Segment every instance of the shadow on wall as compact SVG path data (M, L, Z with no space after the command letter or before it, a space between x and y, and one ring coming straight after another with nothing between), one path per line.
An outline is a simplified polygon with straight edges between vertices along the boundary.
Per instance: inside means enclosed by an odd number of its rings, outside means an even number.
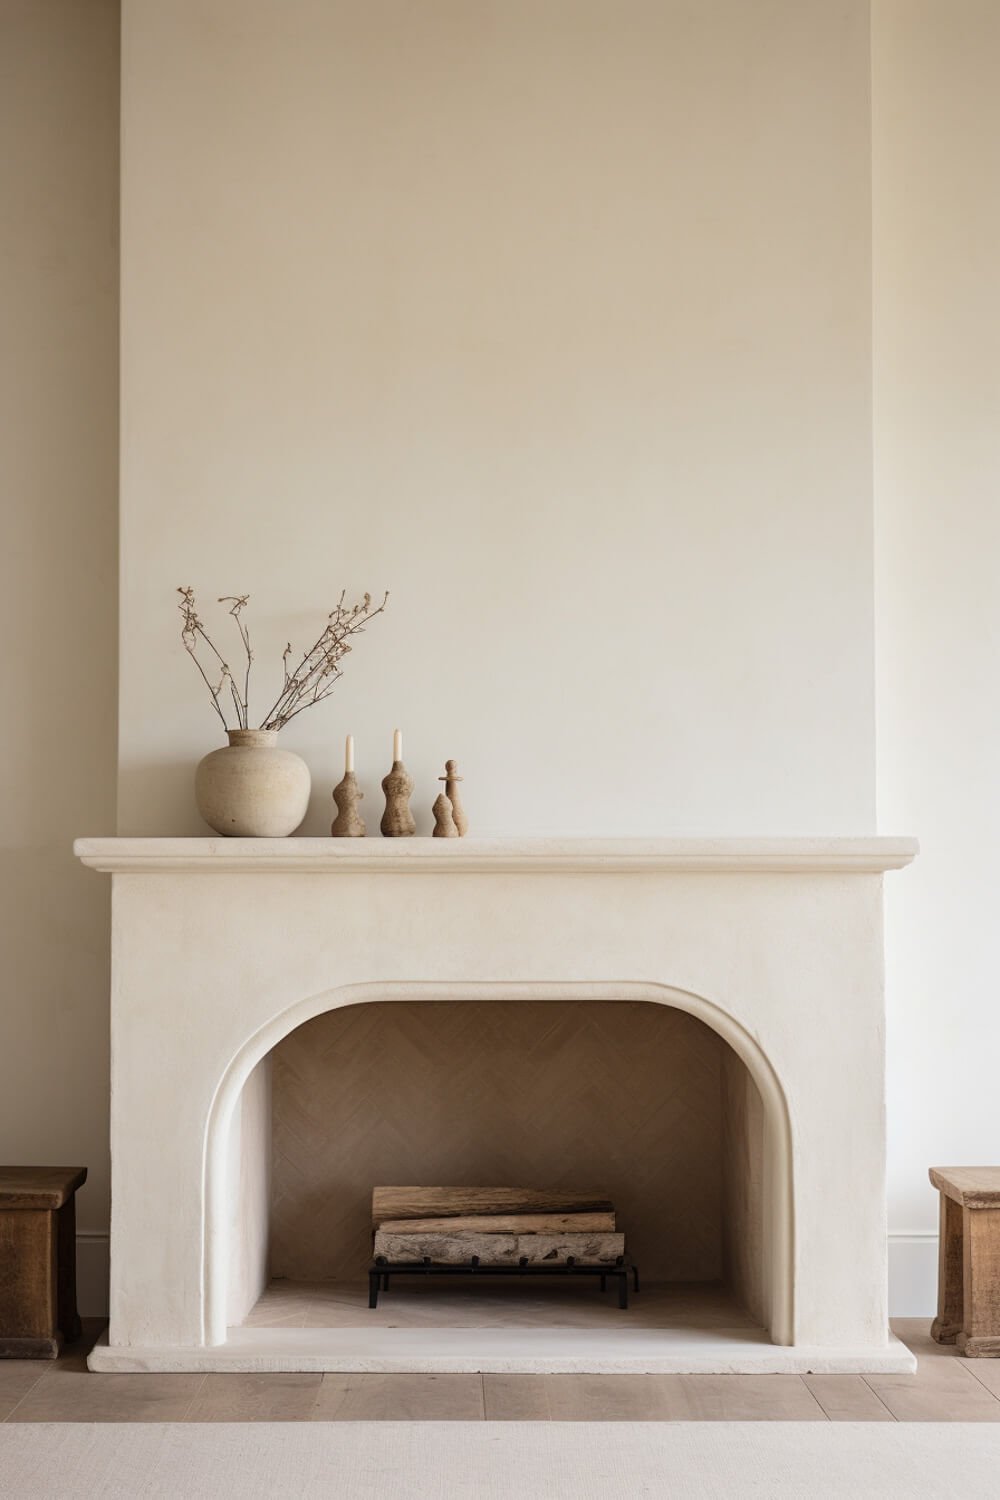
M72 837L115 828L117 651L118 227L119 5L113 0L46 0L45 5L3 5L4 82L0 94L0 138L17 143L5 162L5 202L16 207L0 219L0 404L4 412L4 553L8 564L0 605L5 715L0 748L0 781L5 791L0 829L0 949L3 965L0 1065L0 1160L14 1164L87 1165L89 1176L78 1203L78 1226L102 1263L109 1205L108 1100L109 891L73 860ZM96 1257L80 1264L82 1311L101 1312L104 1290L85 1281Z
M133 807L141 796L147 806L147 812L139 818L132 817L131 826L118 830L128 837L215 837L213 830L201 819L195 803L194 782L196 765L204 755L226 743L223 734L214 734L208 725L206 734L192 750L190 760L181 759L182 751L169 759L143 760L120 765L118 776L118 790L122 806ZM148 807L148 788L156 785L157 799L155 805Z

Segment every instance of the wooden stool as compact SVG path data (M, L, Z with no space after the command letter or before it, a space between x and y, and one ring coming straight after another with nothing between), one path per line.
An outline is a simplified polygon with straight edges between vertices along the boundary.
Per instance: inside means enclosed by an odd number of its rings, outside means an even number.
M0 1358L56 1358L64 1341L70 1344L80 1336L81 1328L76 1302L75 1247L75 1191L86 1180L87 1168L31 1167L0 1167Z
M1000 1357L1000 1167L930 1168L930 1180L940 1193L940 1225L938 1315L932 1324L931 1335L939 1344L955 1344L966 1357Z

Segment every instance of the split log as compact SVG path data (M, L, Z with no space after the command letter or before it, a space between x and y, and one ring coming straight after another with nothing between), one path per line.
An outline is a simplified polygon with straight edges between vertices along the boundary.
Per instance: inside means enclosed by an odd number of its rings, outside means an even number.
M400 1220L470 1216L490 1216L529 1213L534 1214L592 1212L614 1212L614 1204L604 1195L592 1191L483 1187L409 1187L379 1186L372 1191L372 1224L376 1229L386 1220Z
M478 1256L484 1264L517 1265L517 1236L506 1234L410 1234L388 1233L380 1229L376 1231L374 1238L374 1253L376 1257L382 1256L391 1262L422 1262L425 1258L436 1264L468 1264L473 1256Z
M575 1232L613 1232L616 1227L615 1212L581 1212L576 1213L472 1215L464 1216L384 1220L378 1227L386 1233L451 1233L464 1232L494 1234L507 1233L519 1234Z
M380 1229L374 1236L374 1254L394 1263L420 1263L426 1258L434 1264L454 1265L467 1264L476 1255L483 1265L517 1265L522 1258L529 1264L565 1264L570 1255L580 1264L613 1265L624 1252L624 1235L619 1233L595 1234L528 1234L524 1235L455 1233L390 1233Z

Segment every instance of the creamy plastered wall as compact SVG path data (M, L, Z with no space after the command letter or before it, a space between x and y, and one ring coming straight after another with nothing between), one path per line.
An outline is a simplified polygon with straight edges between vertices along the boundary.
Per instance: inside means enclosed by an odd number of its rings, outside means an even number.
M334 702L295 721L287 742L307 755L317 780L306 833L328 829L342 734L355 732L367 814L376 822L393 726L403 726L422 833L445 755L459 756L476 833L858 832L874 826L870 378L869 7L860 0L544 0L349 4L344 0L126 0L123 17L121 833L199 833L191 769L219 737L206 694L178 642L174 587L192 582L203 599L249 590L261 682L270 685L286 637L303 644L341 588L393 591L389 614L359 643Z
M173 585L190 577L209 595L246 585L273 641L342 583L395 585L394 616L372 630L325 718L298 721L314 770L325 775L327 743L356 728L372 813L387 731L398 717L428 802L438 752L464 755L477 830L860 827L869 821L865 692L869 597L859 584L867 480L856 447L867 380L860 316L866 160L865 6L826 4L476 9L490 42L476 51L472 9L434 6L406 16L372 5L359 53L336 6L130 6L125 91L157 180L125 181L126 220L142 187L141 234L126 244L126 277L160 343L138 360L125 411L167 401L148 462L134 439L126 454L128 682L123 753L124 829L194 831L187 770L214 731L166 620ZM922 1311L933 1287L933 1208L923 1176L930 1158L997 1156L988 1091L977 1084L993 1053L988 854L996 761L993 458L988 447L995 346L995 106L982 78L999 46L995 6L970 0L876 0L874 26L881 826L923 834L923 860L890 883L890 1224L914 1238ZM3 242L5 437L9 636L58 649L67 619L83 674L67 673L59 696L27 687L28 657L4 654L20 713L6 719L5 950L15 956L5 1004L0 1125L8 1159L81 1155L92 1167L80 1220L103 1229L106 1185L105 891L67 863L63 839L111 827L112 656L114 301L112 243L95 224L113 210L115 9L100 0L3 0L4 177L11 185ZM596 584L608 591L595 641L577 628ZM73 757L55 741L73 721Z
M920 832L922 856L902 877L887 882L889 1039L889 1174L895 1310L902 1314L930 1311L936 1273L936 1195L927 1183L927 1165L1000 1160L995 1078L1000 1045L1000 944L994 850L1000 835L1000 589L1000 291L996 274L1000 251L1000 96L996 86L1000 41L1000 7L988 0L879 0L873 11L876 486L879 672L879 800L881 825Z
M101 1311L107 1296L109 891L76 863L70 845L80 829L108 829L115 819L117 377L118 6L108 0L0 0L0 429L0 496L4 583L0 595L0 700L3 704L0 769L4 789L0 828L0 1161L88 1165L89 1178L78 1199L80 1294L84 1313Z

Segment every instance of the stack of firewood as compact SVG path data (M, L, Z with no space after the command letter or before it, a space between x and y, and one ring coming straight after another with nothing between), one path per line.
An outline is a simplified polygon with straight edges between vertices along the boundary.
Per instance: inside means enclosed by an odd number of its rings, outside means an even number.
M615 1208L610 1200L593 1193L506 1188L464 1187L376 1187L371 1198L375 1257L396 1264L468 1265L475 1256L481 1265L564 1264L614 1265L624 1254L624 1234L616 1232Z

